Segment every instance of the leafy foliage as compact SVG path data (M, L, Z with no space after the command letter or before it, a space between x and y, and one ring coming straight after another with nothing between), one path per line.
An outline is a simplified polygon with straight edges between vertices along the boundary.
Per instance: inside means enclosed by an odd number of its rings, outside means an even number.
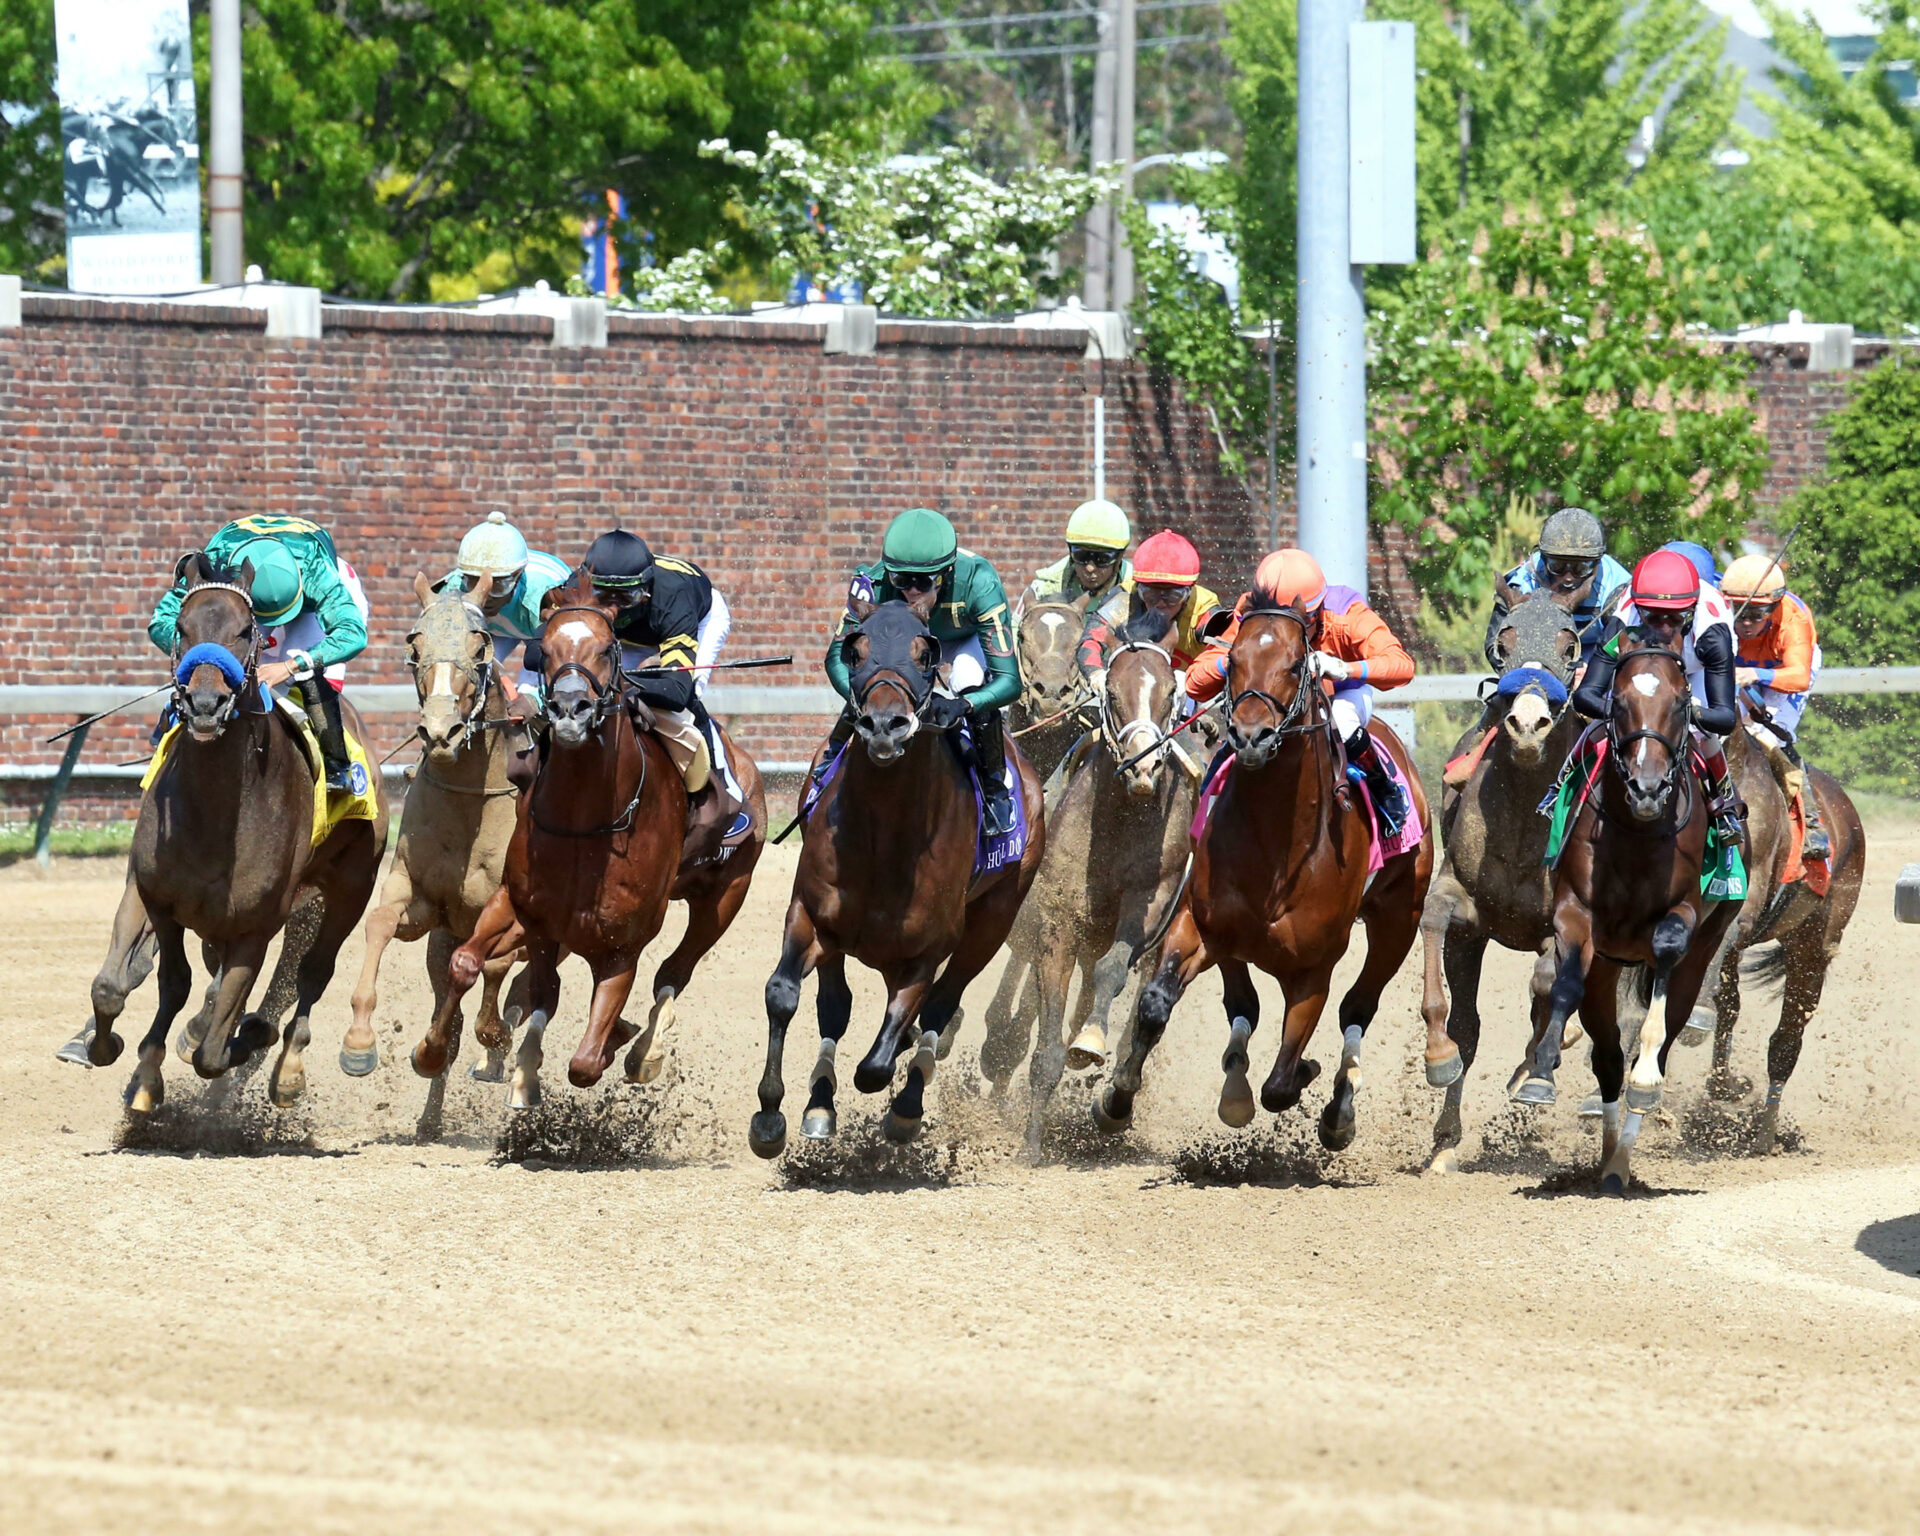
M1920 662L1920 364L1898 355L1877 367L1857 385L1851 402L1829 419L1828 471L1821 480L1800 490L1781 518L1803 526L1796 540L1792 586L1812 603L1828 664L1909 665ZM1920 702L1908 697L1895 702L1821 697L1808 713L1802 730L1810 752L1851 786L1909 794L1920 793Z
M64 259L60 120L54 102L55 39L52 0L0 0L0 103L10 104L0 118L0 271L47 277Z
M775 270L784 276L804 273L825 284L862 291L869 302L895 313L935 317L981 316L1022 309L1058 292L1063 281L1049 272L1055 247L1107 187L1103 178L1050 168L1017 171L1000 182L970 165L967 145L950 145L929 156L881 157L855 154L830 139L813 148L794 138L769 132L763 150L737 149L724 139L702 146L710 156L755 177L740 206L746 227L773 251Z
M1607 522L1615 550L1626 557L1680 534L1713 545L1743 526L1767 458L1745 381L1747 361L1686 333L1677 293L1656 249L1638 231L1580 217L1569 202L1555 215L1509 209L1497 225L1437 246L1376 312L1374 325L1372 503L1376 518L1400 523L1414 537L1414 572L1444 613L1474 604L1493 570L1491 544L1513 498L1533 498L1546 507L1585 505Z

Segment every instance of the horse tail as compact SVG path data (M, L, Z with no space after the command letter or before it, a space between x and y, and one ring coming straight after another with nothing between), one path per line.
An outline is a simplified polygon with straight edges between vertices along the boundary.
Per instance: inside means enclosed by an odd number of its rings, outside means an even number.
M1770 943L1755 946L1742 954L1741 974L1743 982L1758 987L1776 987L1784 984L1789 970L1789 957L1784 944Z

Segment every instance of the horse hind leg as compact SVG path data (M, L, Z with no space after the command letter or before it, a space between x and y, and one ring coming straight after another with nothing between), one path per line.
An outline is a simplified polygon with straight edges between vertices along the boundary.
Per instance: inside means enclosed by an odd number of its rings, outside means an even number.
M525 955L517 943L504 954L497 953L482 966L482 994L475 1022L475 1041L486 1051L486 1060L471 1065L468 1075L476 1081L499 1082L504 1079L506 1055L512 1044L512 1027L525 1013L525 987L519 986L510 991L507 1013L503 1016L500 1004L500 995L508 974Z
M1029 1072L1029 1107L1025 1154L1030 1162L1040 1161L1043 1131L1047 1113L1069 1060L1064 1028L1068 993L1074 979L1078 956L1073 933L1053 932L1036 965L1041 997L1040 1024L1032 1055Z
M537 1108L542 1100L540 1073L544 1060L543 1043L544 1031L557 1009L560 990L557 948L550 944L529 939L529 1010L522 1039L509 1080L508 1109L517 1111Z
M889 989L888 1006L872 1047L856 1068L854 1080L858 1092L877 1093L891 1085L897 1061L911 1049L912 1057L904 1087L892 1098L882 1124L885 1136L895 1142L907 1142L918 1136L923 1124L925 1089L931 1084L937 1060L938 1027L917 1028L924 1003L933 985L935 962L925 958L884 975Z
M834 1097L837 1086L836 1058L838 1045L850 1025L853 997L846 979L844 955L830 954L822 956L817 965L816 1011L820 1037L818 1055L809 1079L809 1097L802 1121L802 1135L811 1140L830 1140L838 1129Z
M277 1107L290 1107L304 1094L306 1086L305 1050L311 1040L311 1013L334 976L341 947L359 923L371 892L371 874L377 871L377 862L364 884L336 879L323 891L324 905L317 927L298 962L296 1009L281 1034L281 1047L269 1080L270 1099Z
M164 1101L163 1063L165 1059L167 1037L175 1018L192 994L191 969L185 953L183 931L176 925L164 922L155 925L159 956L158 1003L154 1020L140 1046L136 1068L126 1090L125 1103L130 1114L143 1115L157 1110Z
M697 965L727 931L748 894L751 866L728 884L688 900L688 924L680 942L655 973L649 1018L634 1042L623 1066L627 1082L635 1087L655 1083L665 1069L667 1042L677 1020L676 999L683 994Z
M1753 1080L1731 1070L1731 1054L1734 1034L1741 1011L1740 970L1742 951L1737 945L1730 944L1724 949L1712 1009L1714 1024L1712 1063L1705 1083L1709 1096L1722 1103L1743 1101L1752 1092ZM1689 1021L1689 1028L1703 1011L1697 1006ZM1788 947L1783 944L1781 953L1783 960Z
M755 1155L767 1160L779 1156L787 1144L787 1121L780 1108L784 1095L783 1063L786 1034L798 1006L803 979L823 958L811 918L797 897L789 905L780 958L765 987L765 1003L769 1024L766 1064L758 1089L760 1107L749 1123L749 1144Z
M1778 1114L1784 1090L1799 1060L1805 1028L1820 1001L1832 956L1825 944L1824 925L1812 925L1782 942L1786 973L1779 1020L1769 1042L1767 1095L1759 1126L1758 1150L1769 1155L1778 1149Z
M1097 1128L1104 1134L1117 1134L1127 1129L1132 1122L1135 1099L1142 1086L1145 1060L1164 1034L1173 1009L1187 986L1214 963L1187 908L1183 908L1177 915L1163 945L1161 962L1154 978L1139 990L1125 1052L1115 1069L1105 1094L1095 1097L1091 1112Z
M1088 1015L1066 1050L1065 1068L1082 1071L1095 1069L1106 1065L1109 1055L1109 1024L1112 1005L1125 986L1133 944L1120 937L1094 963L1083 991L1086 1000L1082 1010Z

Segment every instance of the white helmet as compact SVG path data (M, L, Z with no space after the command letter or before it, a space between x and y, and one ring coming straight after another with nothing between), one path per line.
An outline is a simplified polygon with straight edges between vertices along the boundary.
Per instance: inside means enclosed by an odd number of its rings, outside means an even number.
M516 580L528 564L529 550L525 538L507 520L503 512L496 510L489 513L485 521L469 530L460 543L457 562L459 570L471 580L490 575L497 580Z

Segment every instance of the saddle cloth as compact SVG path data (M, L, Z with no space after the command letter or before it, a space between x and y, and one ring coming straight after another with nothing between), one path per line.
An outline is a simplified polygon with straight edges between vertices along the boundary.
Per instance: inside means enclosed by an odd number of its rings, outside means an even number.
M1351 774L1350 780L1358 789L1369 827L1369 874L1379 872L1386 860L1419 846L1424 835L1424 828L1404 773L1390 754L1382 753L1382 758L1406 799L1409 811L1404 825L1393 836L1383 839L1379 819L1362 773ZM1191 836L1197 842L1205 828L1236 760L1231 746L1221 746L1206 774L1190 829Z

